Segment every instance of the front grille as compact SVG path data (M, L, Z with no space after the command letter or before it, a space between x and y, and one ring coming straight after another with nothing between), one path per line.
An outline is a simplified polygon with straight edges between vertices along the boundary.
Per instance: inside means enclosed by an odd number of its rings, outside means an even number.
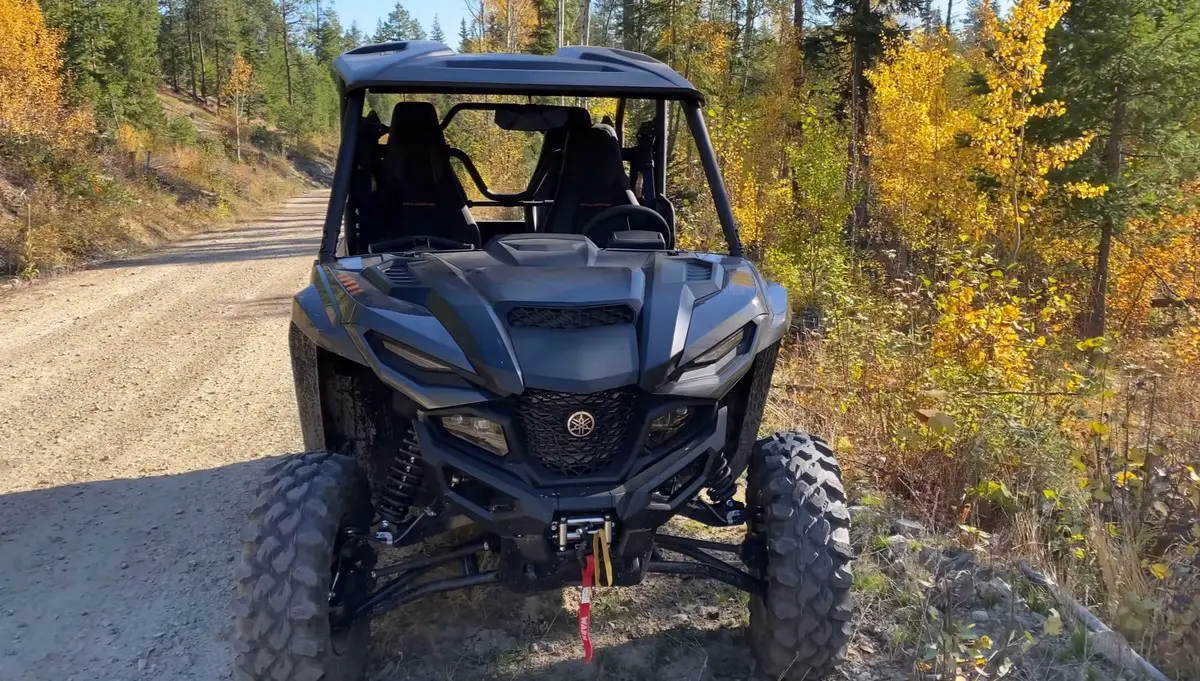
M636 394L627 390L616 390L587 394L566 393L528 389L515 400L518 420L529 454L546 469L568 476L587 475L603 468L632 446L631 425ZM594 427L587 436L577 437L568 432L568 418L579 412L585 412L594 418Z
M509 325L513 327L526 327L552 329L579 329L632 323L634 319L633 310L627 305L609 305L601 306L566 308L516 307L510 310L507 317Z

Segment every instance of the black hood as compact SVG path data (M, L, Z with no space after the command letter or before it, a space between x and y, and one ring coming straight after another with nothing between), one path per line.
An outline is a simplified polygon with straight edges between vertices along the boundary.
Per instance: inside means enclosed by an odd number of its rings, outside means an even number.
M492 240L483 251L428 253L391 258L364 269L365 278L391 298L425 308L445 328L488 390L499 394L520 393L525 387L580 394L636 385L652 391L665 382L681 360L704 351L688 348L693 342L712 345L766 312L756 275L749 278L718 258L676 252L601 250L579 235L513 235ZM425 352L429 346L408 327L375 330ZM698 314L708 307L715 315Z

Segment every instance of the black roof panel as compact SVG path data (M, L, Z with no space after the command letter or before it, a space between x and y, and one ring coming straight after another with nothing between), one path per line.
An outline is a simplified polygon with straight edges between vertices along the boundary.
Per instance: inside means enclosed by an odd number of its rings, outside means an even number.
M694 86L665 64L642 54L609 48L573 46L560 48L554 55L502 54L458 54L443 44L432 41L407 41L364 46L343 54L334 65L346 92L367 89L378 91L437 93L607 96L701 100L702 96Z

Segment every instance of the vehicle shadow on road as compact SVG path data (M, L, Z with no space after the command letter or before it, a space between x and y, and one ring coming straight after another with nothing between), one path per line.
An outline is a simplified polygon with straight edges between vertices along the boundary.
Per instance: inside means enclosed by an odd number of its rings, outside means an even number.
M277 456L210 469L173 474L96 481L0 494L0 679L128 678L134 670L156 673L157 678L206 680L225 678L229 671L233 576L243 518L267 464Z
M652 577L638 587L597 590L593 597L592 632L596 658L584 665L578 633L577 598L573 589L529 594L510 593L499 587L451 594L419 602L386 615L373 623L369 681L411 681L435 679L478 679L544 681L565 681L579 679L610 679L628 681L690 680L729 681L753 678L753 658L744 637L746 606L732 591L702 580L681 580L671 577Z

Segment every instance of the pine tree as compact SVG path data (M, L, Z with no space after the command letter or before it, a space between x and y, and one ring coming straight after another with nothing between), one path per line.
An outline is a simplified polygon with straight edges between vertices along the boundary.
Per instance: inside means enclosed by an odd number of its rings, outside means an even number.
M430 33L429 38L435 42L444 43L445 41L445 35L440 25L438 16L435 13Z
M385 20L380 21L377 27L373 42L381 42L415 40L425 39L426 35L419 21L410 14L400 3L396 4Z
M344 37L344 43L347 50L359 47L367 43L367 39L357 24L357 22L353 22Z
M462 53L466 53L471 51L471 39L465 18L460 19L459 42L458 51Z
M869 218L869 162L865 150L869 121L869 85L864 75L881 56L885 43L900 36L901 32L893 17L899 14L911 14L920 10L925 0L883 0L879 2L868 0L823 0L815 6L830 17L831 26L813 37L819 43L826 43L823 49L835 53L840 45L849 44L849 62L840 106L850 123L850 140L848 146L849 163L846 183L849 194L858 196L855 208L847 220L847 236L853 242L865 231Z
M121 122L126 121L145 126L155 126L161 119L161 107L156 98L155 90L158 79L157 41L161 17L156 0L96 0L82 4L65 0L45 0L47 23L65 32L64 52L67 70L74 74L75 89L91 103L99 123L106 129L114 129Z
M557 0L535 0L534 7L536 14L536 23L531 35L527 50L535 54L549 54L554 52L557 46Z
M1179 122L1200 120L1200 4L1200 0L1148 0L1136 6L1123 0L1089 0L1071 4L1059 28L1048 38L1047 96L1069 102L1058 135L1076 135L1086 131L1099 133L1096 146L1072 166L1073 178L1108 187L1108 193L1091 204L1086 217L1099 225L1091 281L1091 297L1083 336L1098 337L1107 333L1107 298L1113 242L1120 238L1127 220L1139 217L1156 217L1171 201L1184 180L1200 172L1200 140L1194 130Z

